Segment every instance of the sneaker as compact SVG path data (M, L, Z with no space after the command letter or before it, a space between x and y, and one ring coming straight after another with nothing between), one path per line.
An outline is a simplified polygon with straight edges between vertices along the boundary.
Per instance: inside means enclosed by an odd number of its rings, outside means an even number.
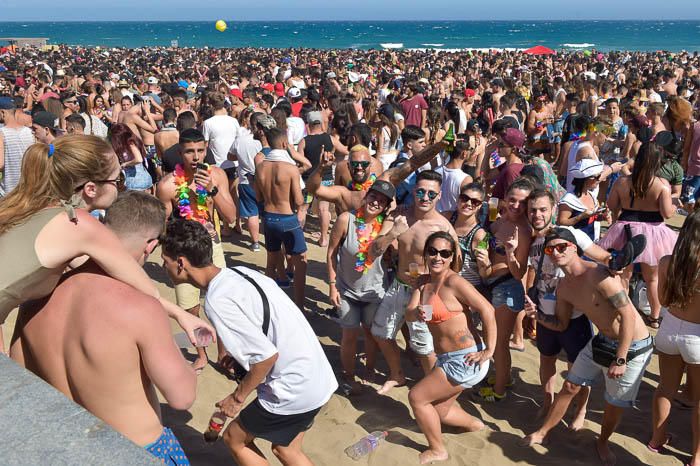
M475 395L476 401L487 402L497 402L501 401L506 398L506 394L500 395L496 394L492 387L482 387Z
M259 242L256 242L252 244L250 248L252 252L259 252L261 249Z

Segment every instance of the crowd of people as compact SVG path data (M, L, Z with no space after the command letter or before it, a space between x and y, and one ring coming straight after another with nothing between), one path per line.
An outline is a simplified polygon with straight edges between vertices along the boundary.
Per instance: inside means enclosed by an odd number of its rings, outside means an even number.
M536 57L518 52L477 52L149 48L107 49L60 46L52 50L0 49L0 259L11 266L0 271L0 319L20 307L12 341L0 344L16 360L167 464L189 464L174 434L163 426L154 386L174 409L187 409L195 399L196 377L209 363L206 346L217 341L216 366L239 377L235 391L216 405L232 421L222 436L238 465L260 464L265 459L253 440L267 439L282 464L312 464L301 448L304 434L336 389L350 397L378 379L377 357L386 360L386 378L376 384L378 397L408 383L401 355L421 366L424 376L410 388L409 404L429 447L418 456L421 464L448 459L441 424L477 432L485 425L454 402L464 389L471 389L476 403L507 403L514 383L511 352L525 350L525 339L534 339L539 353L542 426L522 439L524 447L542 443L575 402L572 431L583 427L591 387L599 376L605 379L605 413L595 448L603 465L617 462L609 441L627 408L633 407L653 352L659 356L660 380L654 395L647 447L657 453L672 439L666 428L676 398L693 408L691 465L700 465L700 358L695 349L700 339L700 312L696 292L700 261L700 215L694 207L700 194L700 63L698 53L569 53ZM328 316L341 326L340 367L331 367L307 319L307 252L310 242L327 249ZM164 300L141 266L158 246L177 301ZM265 271L243 266L227 269L223 242L245 244L253 254L266 250ZM198 352L189 365L173 345L166 315L179 322ZM559 388L555 362L563 353L570 369ZM666 219L687 216L679 233L666 226ZM202 304L209 322L199 319Z

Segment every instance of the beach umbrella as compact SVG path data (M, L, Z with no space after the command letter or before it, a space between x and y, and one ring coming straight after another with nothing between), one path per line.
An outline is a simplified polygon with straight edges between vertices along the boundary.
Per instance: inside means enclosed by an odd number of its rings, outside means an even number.
M534 55L551 55L556 53L555 51L546 47L539 45L528 49L524 51L524 53Z

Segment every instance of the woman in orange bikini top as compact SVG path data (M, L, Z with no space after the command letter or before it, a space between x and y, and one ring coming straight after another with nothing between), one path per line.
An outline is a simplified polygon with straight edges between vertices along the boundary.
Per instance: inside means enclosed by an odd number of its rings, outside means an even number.
M454 400L466 388L472 388L482 381L486 376L496 343L496 325L494 308L474 287L457 273L462 268L457 258L457 243L449 233L440 231L430 235L426 241L424 252L424 261L429 271L430 281L414 291L406 311L406 320L426 322L433 338L437 361L431 372L410 390L409 400L418 424L428 440L429 449L419 455L421 464L447 459L448 453L442 440L440 425L435 423L436 416L442 420L448 415L452 426L458 418L459 426L468 431L476 431L485 427L481 421L465 412ZM479 313L483 324L483 338L476 329L471 316L472 311ZM439 404L441 409L435 407Z

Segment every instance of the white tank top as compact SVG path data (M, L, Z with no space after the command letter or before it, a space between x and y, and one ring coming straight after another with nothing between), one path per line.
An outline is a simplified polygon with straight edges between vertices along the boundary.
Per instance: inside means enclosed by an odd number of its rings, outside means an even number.
M442 195L437 205L438 212L451 211L456 210L457 204L457 198L459 194L461 186L465 179L468 175L459 168L452 169L443 166L439 171L441 171L443 177L441 191Z

